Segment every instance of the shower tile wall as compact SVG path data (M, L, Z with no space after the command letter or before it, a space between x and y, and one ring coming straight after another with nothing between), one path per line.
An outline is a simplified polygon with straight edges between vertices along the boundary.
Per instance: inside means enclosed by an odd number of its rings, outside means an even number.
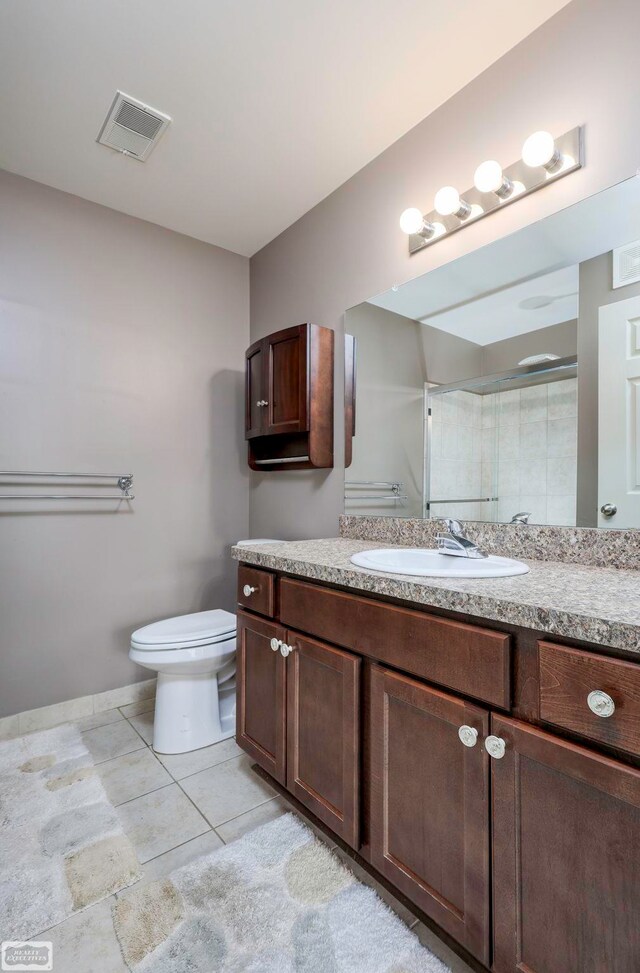
M482 465L481 442L482 418L482 397L475 393L459 390L430 398L431 418L431 463L430 498L437 500L447 499L476 498L481 496ZM494 519L486 509L495 505L483 503L452 503L448 504L434 504L431 509L431 516L490 520Z
M576 523L577 430L577 382L575 378L544 385L483 395L465 391L457 391L431 398L432 420L430 497L434 499L498 496L498 502L433 505L432 516L448 516L489 521L508 521L519 511L531 511L531 522L570 526Z
M508 521L518 511L531 511L531 522L570 526L576 523L577 431L577 380L572 378L545 385L516 390L510 390L483 396L482 411L482 477L483 491L497 483L497 522Z

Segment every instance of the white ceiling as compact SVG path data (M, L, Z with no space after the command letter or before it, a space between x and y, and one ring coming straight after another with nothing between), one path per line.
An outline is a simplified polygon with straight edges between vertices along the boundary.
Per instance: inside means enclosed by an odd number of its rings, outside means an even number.
M479 298L462 304L448 311L422 319L424 323L484 346L491 343L544 328L576 318L578 313L578 266L574 265L488 293ZM542 306L532 306L533 302Z
M248 256L262 247L568 2L559 0L395 0L93 0L1 0L0 11L0 167ZM128 159L94 142L117 88L173 116L173 123L145 164Z

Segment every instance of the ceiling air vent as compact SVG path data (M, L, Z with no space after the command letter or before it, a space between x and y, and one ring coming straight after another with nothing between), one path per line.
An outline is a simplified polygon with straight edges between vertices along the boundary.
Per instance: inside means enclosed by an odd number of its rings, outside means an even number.
M640 282L640 241L635 241L624 246L613 250L613 289L618 288L636 282Z
M97 138L98 142L140 161L145 161L155 145L172 120L169 116L118 90L110 110Z

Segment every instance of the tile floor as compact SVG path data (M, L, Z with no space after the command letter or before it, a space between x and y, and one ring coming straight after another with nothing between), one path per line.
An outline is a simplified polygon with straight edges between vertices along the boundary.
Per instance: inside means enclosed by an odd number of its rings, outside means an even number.
M251 762L231 739L185 755L156 755L151 748L154 700L144 700L77 721L109 797L114 805L143 865L142 883L155 880L192 860L242 836L246 832L293 809L251 770ZM116 895L62 922L37 938L53 943L53 973L127 973L112 926L111 909ZM360 881L372 886L433 952L450 964L453 973L471 973L470 969L393 897L340 850L336 850ZM331 846L336 847L324 834L316 833ZM124 890L116 896L126 896L130 890Z

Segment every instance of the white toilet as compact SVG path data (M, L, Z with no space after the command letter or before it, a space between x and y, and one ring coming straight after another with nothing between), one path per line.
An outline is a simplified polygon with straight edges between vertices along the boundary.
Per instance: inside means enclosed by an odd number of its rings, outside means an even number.
M182 753L202 748L232 736L235 731L236 616L224 610L212 610L166 619L138 629L131 637L130 660L158 673L154 723L153 749L168 754Z

